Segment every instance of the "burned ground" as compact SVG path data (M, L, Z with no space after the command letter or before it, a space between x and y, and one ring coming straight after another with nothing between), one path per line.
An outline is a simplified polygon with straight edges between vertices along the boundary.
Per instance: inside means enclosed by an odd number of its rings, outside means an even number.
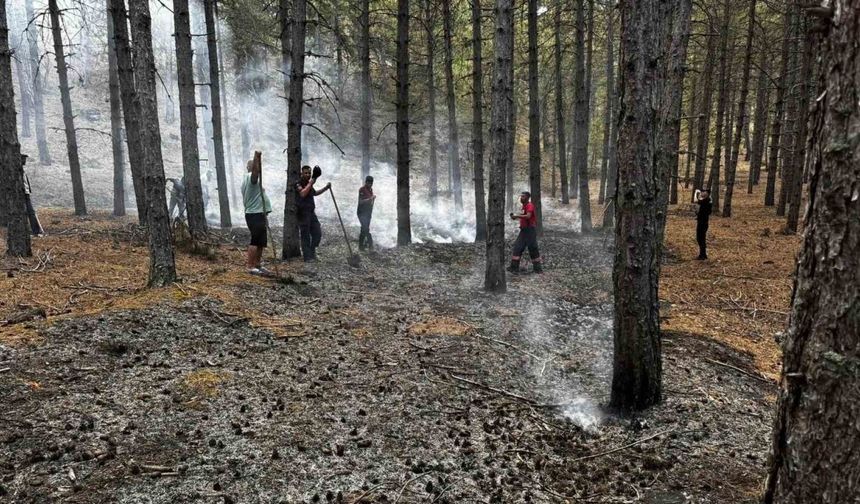
M549 229L542 243L548 266L546 274L511 277L507 295L482 293L483 247L474 245L428 244L363 256L361 269L350 269L331 225L321 263L306 267L294 263L278 266L284 282L242 276L238 248L225 242L218 253L226 262L187 258L185 282L152 298L137 286L94 279L81 285L70 303L48 302L48 320L26 322L28 337L14 337L10 326L0 344L0 394L5 398L0 420L0 500L15 502L625 502L754 502L768 447L774 383L759 375L751 355L714 339L678 330L664 337L665 401L639 416L622 418L603 412L611 371L611 237ZM133 244L134 235L97 219L52 239L99 246L111 235L120 255L138 259L145 271L145 248ZM47 265L5 280L13 291L81 261L82 253L65 263L58 246ZM105 309L80 308L91 298ZM4 316L14 308L5 302Z

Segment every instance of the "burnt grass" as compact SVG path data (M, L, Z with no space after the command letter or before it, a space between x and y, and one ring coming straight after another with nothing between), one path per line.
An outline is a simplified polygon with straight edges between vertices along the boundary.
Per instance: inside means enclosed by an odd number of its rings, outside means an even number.
M59 322L42 331L43 341L31 346L0 346L0 502L159 503L202 502L250 503L346 502L564 502L731 503L756 501L768 450L774 384L716 363L752 370L749 357L706 338L687 334L664 334L664 401L636 416L616 416L604 411L611 375L611 237L550 230L542 241L548 272L510 277L507 295L483 293L483 245L424 244L362 256L361 269L350 268L332 227L328 226L320 263L299 268L293 282L250 283L237 289L247 304L296 330L283 338L224 312L217 301L206 296Z

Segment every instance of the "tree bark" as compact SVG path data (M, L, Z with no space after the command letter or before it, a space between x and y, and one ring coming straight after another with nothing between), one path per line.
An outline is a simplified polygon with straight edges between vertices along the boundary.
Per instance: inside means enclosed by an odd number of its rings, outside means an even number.
M221 104L223 112L223 124L225 152L225 169L231 198L235 201L240 201L240 196L237 191L236 176L234 168L234 161L230 123L229 102L227 94L227 88L225 80L224 52L223 47L218 52L219 84L220 84ZM221 41L221 32L219 18L218 3L216 2L214 7L215 27L216 38Z
M472 138L474 154L474 183L476 218L476 242L482 242L487 240L487 223L484 172L484 146L483 131L484 127L483 110L483 79L482 38L482 16L480 0L472 0L472 49L473 61L472 90Z
M514 62L515 62L514 42L512 42L509 47L511 65L508 68L511 85L511 93L510 95L511 105L508 109L508 151L506 163L506 208L509 213L514 210L514 173L515 165L514 161L517 123L516 110L517 105L515 87L516 87L515 68ZM512 36L515 40L516 31L512 30Z
M592 230L590 204L588 197L588 172L587 168L588 150L588 133L587 129L589 108L588 94L585 79L585 7L584 0L576 0L575 44L574 71L573 139L571 169L574 173L572 185L579 188L581 229L584 233Z
M16 58L15 62L16 76L19 86L21 109L21 138L29 138L31 135L32 98L32 95L26 70L22 59ZM15 47L21 47L22 45L19 38L16 36L12 43Z
M443 21L446 89L448 120L448 155L449 171L451 175L451 189L454 199L456 209L461 210L463 205L462 192L462 177L459 154L459 133L456 115L456 99L453 76L452 26L451 0L442 0L443 10Z
M287 147L288 151L287 184L285 196L283 241L282 246L282 259L288 259L301 256L295 186L299 181L302 162L303 92L305 73L306 0L279 0L279 19L281 27L281 45L283 70L289 69L289 73L285 73L285 87L288 87L288 102Z
M782 136L783 117L787 87L789 82L790 62L789 51L793 13L793 9L788 8L783 17L783 37L781 49L781 70L775 99L774 114L770 135L770 150L767 163L767 176L764 206L775 206L775 188Z
M34 126L40 163L45 166L52 164L47 141L44 112L44 87L43 78L40 71L40 54L36 24L30 22L34 19L33 0L26 0L25 7L27 26L25 33L28 43L28 60L32 85L32 94L34 114Z
M729 86L730 74L728 70L730 57L729 52L729 31L731 15L730 0L723 0L724 12L720 32L719 83L719 91L717 107L716 132L714 147L711 161L710 174L707 187L710 191L714 212L719 212L720 204L720 167L722 160L722 151L725 134L725 128L724 123L729 100Z
M737 110L735 134L732 147L731 161L728 167L726 175L726 190L723 208L723 217L731 217L732 211L732 201L736 172L739 159L741 141L744 130L744 125L747 121L747 100L752 60L752 46L755 23L756 0L749 0L748 27L744 57L744 64Z
M147 211L144 176L144 162L140 120L140 112L135 98L136 94L132 64L132 59L125 5L123 0L108 0L110 4L109 11L111 16L114 33L117 68L127 148L138 215L138 221L140 225L146 225L147 219Z
M808 29L808 23L803 22L797 36L804 38L802 60L799 76L797 107L797 123L798 133L795 138L794 145L793 166L787 190L787 197L789 205L787 218L786 233L797 233L802 197L803 178L806 156L806 147L809 103L810 102L809 87L812 76L812 41Z
M509 152L509 137L508 128L513 95L512 70L512 49L514 40L513 27L513 9L512 0L496 0L494 9L495 29L494 57L490 135L491 140L488 207L488 236L486 248L486 263L484 289L490 292L502 293L506 291L505 257L505 221L506 169Z
M135 82L137 91L135 99L140 113L140 130L143 150L146 200L146 210L150 252L149 287L162 287L173 283L176 279L175 262L171 230L165 192L165 180L161 148L161 140L156 90L156 69L152 50L151 21L148 2L133 2L129 4L132 37L134 41Z
M588 0L588 6L586 54L584 75L585 79L584 87L585 99L585 125L582 133L583 141L583 161L579 167L579 191L582 231L590 231L592 227L590 193L590 173L594 171L589 169L593 161L593 155L589 158L589 150L592 108L592 72L594 25L594 0Z
M186 206L189 231L194 241L202 239L207 230L199 167L200 163L198 146L195 86L193 71L193 57L189 7L188 0L173 0L174 25L175 29L175 45L180 115L180 128L184 181L186 192Z
M68 81L68 70L65 58L65 49L62 37L60 23L60 10L57 4L57 0L48 0L48 7L50 15L55 57L58 75L63 113L64 126L67 145L67 151L71 176L75 215L81 216L87 214L77 143L77 139Z
M398 0L397 27L397 75L396 79L397 91L396 114L397 172L397 210L398 232L397 240L398 246L405 246L411 244L410 193L409 115L409 0ZM449 104L449 120L451 117L451 108Z
M107 16L108 58L110 115L111 125L111 137L113 160L113 215L118 217L126 215L125 202L125 154L123 146L122 114L114 29L112 16L110 15L111 1L106 0Z
M371 86L370 63L370 14L369 0L362 0L359 21L360 42L359 47L360 71L360 133L361 167L362 180L370 173L370 135L372 125L371 110Z
M794 4L789 7L793 12L791 34L787 42L789 46L788 52L789 60L788 66L789 70L786 91L785 115L782 135L780 139L780 144L782 166L780 191L777 199L776 216L785 217L788 199L788 188L791 182L792 173L795 165L794 161L796 152L794 148L798 131L798 117L797 109L798 97L797 86L798 82L797 57L798 40L801 22L800 7Z
M6 256L11 257L31 256L30 226L27 219L21 151L17 135L16 117L11 66L11 51L9 46L6 7L5 0L0 0L0 198L3 208L1 214L5 217L6 235Z
M431 0L423 0L425 9L425 27L427 43L427 80L429 111L428 141L429 145L429 194L432 204L436 205L438 197L438 142L436 134L436 94L434 65L435 53L435 38L433 29L435 20Z
M677 183L683 95L683 86L686 69L687 49L689 40L692 0L677 0L670 3L669 10L663 17L665 43L668 48L668 54L666 58L663 97L663 103L658 131L659 141L656 161L657 165L657 232L658 258L662 256L662 247L669 203L673 189L677 199Z
M860 4L847 0L837 0L832 3L826 38L815 50L822 63L814 107L810 143L809 203L806 210L804 239L797 266L789 325L783 345L783 364L773 438L773 452L763 503L768 504L840 504L860 500L860 453L857 449L857 420L860 414L860 267L860 201L857 182L860 178L860 153L855 142L860 120L857 98L860 91Z
M764 33L761 33L762 40L759 49L760 55L756 94L755 111L753 119L753 134L750 155L750 174L747 187L748 194L752 194L753 187L759 183L760 174L764 151L764 144L766 135L769 99L769 80L768 73L770 59L769 52L765 46Z
M598 204L602 205L605 203L607 192L607 172L609 161L609 147L611 134L612 122L611 118L614 110L615 73L614 62L614 50L613 46L614 42L614 16L612 4L608 4L607 9L606 57L606 94L604 112L604 122L602 160L601 161L601 183L598 198Z
M614 292L614 355L610 407L623 411L643 409L660 401L662 392L662 373L658 286L660 244L657 240L658 211L657 192L659 186L657 160L659 146L658 117L654 112L653 98L661 96L666 72L652 63L665 57L661 0L621 0L621 76L620 127L618 142L618 184L616 208L615 253L613 274Z
M569 194L568 171L566 166L567 154L565 124L564 89L562 73L562 51L560 34L562 29L561 24L561 15L563 3L559 0L555 7L554 21L555 25L554 36L554 51L556 94L556 103L555 112L556 118L557 156L557 160L559 168L561 192L561 204L569 204L570 199Z
M690 91L688 100L687 137L687 147L686 164L684 178L684 188L688 190L691 180L691 169L695 155L694 151L695 143L695 136L694 134L696 122L696 100L698 87L701 81L698 77L698 73L693 73L691 82L689 87ZM672 203L677 203L677 193ZM693 62L689 66L694 67Z
M537 233L541 235L543 231L541 198L541 171L540 132L540 112L538 74L538 49L537 45L538 17L538 0L528 0L528 70L529 88L528 92L529 108L529 177L531 200L534 205L537 218Z
M620 77L615 83L613 103L613 119L614 123L611 128L608 159L609 157L607 188L607 199L608 203L603 213L603 222L602 227L606 228L610 228L614 226L615 210L615 203L617 195L618 165L617 147L618 135L621 118L619 102L620 90Z
M696 155L693 188L691 192L691 202L697 189L704 189L704 179L708 156L713 95L714 76L716 65L714 61L717 41L716 35L713 31L713 25L709 22L707 37L705 58L703 62L703 70L702 81L704 86L702 91L698 118L698 127L696 143Z
M232 227L228 185L224 157L221 109L221 95L219 74L218 45L215 30L214 0L203 0L207 38L210 96L212 128L212 135L218 191L221 228L228 228Z

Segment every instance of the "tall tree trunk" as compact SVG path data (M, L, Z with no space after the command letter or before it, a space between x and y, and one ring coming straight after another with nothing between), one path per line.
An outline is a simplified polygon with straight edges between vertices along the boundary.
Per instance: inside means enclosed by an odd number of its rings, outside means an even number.
M585 154L585 162L581 164L579 180L580 186L579 195L581 209L586 208L588 210L581 210L581 214L583 225L582 229L587 231L592 229L590 203L590 174L594 171L588 167L593 166L594 155L589 156L589 148L591 127L592 105L593 46L594 30L594 0L588 0L587 35L585 69L585 100L586 106L584 136ZM586 229L586 219L588 225Z
M514 172L515 166L514 159L516 139L517 120L516 119L516 98L515 87L516 83L515 76L515 62L514 41L509 46L511 65L507 67L510 75L511 91L510 99L512 104L508 109L508 148L506 164L506 208L508 212L513 211L514 205ZM515 29L511 34L515 38Z
M397 210L398 232L397 241L399 247L411 244L410 195L409 114L409 0L398 0L397 29L397 72L396 131L397 153ZM449 102L449 124L456 129L452 107ZM453 136L456 140L456 130ZM461 198L458 206L462 205ZM453 91L450 87L449 93Z
M32 96L26 70L22 59L16 58L15 64L16 72L16 77L19 85L21 109L21 138L29 138L31 135ZM13 43L16 47L20 47L22 43Z
M363 180L370 172L370 133L372 125L371 110L371 86L370 63L370 14L369 0L362 0L359 18L360 41L359 48L360 70L360 138L361 160L361 172Z
M215 29L214 0L203 0L206 30L209 66L209 80L213 142L218 190L221 228L228 228L232 227L228 185L224 157L224 151L222 131L221 102L221 95L219 73L218 50Z
M528 68L529 88L528 92L529 106L529 176L531 200L535 206L535 211L537 218L537 234L542 234L543 229L541 199L541 173L540 130L540 114L538 72L538 50L537 43L538 19L537 8L538 0L528 0Z
M487 226L486 201L484 175L484 146L483 131L484 127L483 112L483 79L482 38L481 19L482 15L480 0L472 0L472 44L473 66L472 85L473 89L472 96L473 101L472 116L472 138L474 154L474 182L476 217L476 242L487 241Z
M717 39L716 35L713 31L713 25L709 22L708 27L705 58L703 62L704 71L702 77L703 86L698 117L698 127L696 143L696 155L693 188L691 195L691 202L696 189L703 189L705 180L705 170L707 166L713 95L714 74L716 69L715 58Z
M216 157L214 143L214 136L212 118L211 95L208 55L207 36L198 36L193 38L194 49L195 77L197 89L199 94L200 110L200 117L199 121L203 127L203 138L206 148L206 154L207 172L215 169ZM194 32L201 35L206 33L205 14L202 7L205 0L199 0L191 4L195 12L192 17L192 28Z
M612 117L614 109L615 74L614 53L614 19L613 4L607 4L607 15L606 52L606 82L605 86L606 92L604 115L603 147L601 165L601 183L599 192L598 203L604 205L607 193L607 172L609 161L609 146L611 134L612 122Z
M87 211L81 174L81 167L78 152L77 139L68 80L68 70L65 59L65 49L62 37L60 23L60 10L57 4L57 0L48 0L48 6L50 15L55 55L63 113L64 126L67 145L67 149L75 210L75 215L86 215Z
M692 79L689 88L687 128L686 163L684 178L684 188L688 190L690 182L691 169L695 155L695 136L694 134L696 122L696 98L698 94L698 86L701 81L698 77L698 73L694 72L691 76ZM694 63L690 62L690 68L695 67ZM677 194L673 203L677 203Z
M118 69L113 21L110 14L111 2L106 0L107 16L109 91L111 130L111 137L113 160L113 216L126 216L125 203L125 171L124 152L122 134L122 116Z
M789 82L790 62L789 51L792 28L793 9L788 8L783 17L783 34L781 50L781 70L775 100L773 120L770 135L770 149L767 164L767 176L764 206L775 206L775 189L782 136L783 117L787 87Z
M166 124L172 124L175 120L175 105L171 96L167 95L164 104L164 119ZM175 66L173 55L168 52L167 71L167 82L163 84L166 87L176 80L176 77L173 70Z
M660 244L657 240L658 211L657 192L659 186L657 160L659 147L658 118L654 113L652 99L661 96L666 72L654 61L664 61L664 14L660 0L621 0L621 74L620 127L618 142L618 186L617 190L614 273L614 356L610 406L619 410L639 410L659 402L662 392L662 373L658 286Z
M729 86L730 74L728 70L729 64L729 33L731 9L729 0L723 0L724 12L720 31L719 84L719 93L717 107L716 134L709 179L707 186L710 191L714 211L718 213L720 206L720 167L722 160L722 151L725 134L724 122L729 100Z
M677 176L678 172L683 94L692 7L692 0L678 0L671 2L671 10L664 16L665 32L664 37L669 50L665 65L665 81L663 93L663 104L659 127L659 141L656 161L658 185L656 189L658 209L657 214L657 234L658 258L662 256L662 248L669 201L673 192L677 201Z
M561 23L562 2L558 1L555 7L554 20L555 27L554 34L554 50L556 103L555 112L556 120L557 160L559 168L561 191L561 204L569 204L569 193L568 172L566 164L567 154L565 123L564 90L562 71L562 51L560 34L562 30Z
M6 6L5 0L0 0L0 203L3 207L1 213L5 220L6 231L6 256L11 257L31 256L30 228L27 217L21 152L17 134L16 117L11 66L11 51L9 47Z
M446 91L449 135L448 140L448 160L450 169L452 184L451 188L453 195L456 209L461 210L463 205L462 194L462 178L459 154L459 134L456 115L456 99L453 76L452 26L451 0L442 0L443 8L443 19Z
M860 152L856 145L857 132L860 128L860 109L856 106L860 91L860 4L846 0L837 0L832 3L825 42L815 47L822 63L817 90L810 142L809 198L803 244L798 261L788 330L783 345L783 361L768 478L763 503L768 504L838 504L857 501L860 496L860 453L857 449L857 420L860 416L860 330L860 202L857 183L860 178Z
M147 210L144 175L144 159L141 130L140 113L136 99L135 80L132 65L132 56L125 5L123 0L109 0L109 12L111 16L114 33L117 68L127 148L138 215L138 221L140 225L147 225Z
M506 292L505 257L505 218L506 170L510 139L508 132L513 95L512 71L511 73L514 37L513 30L513 9L512 0L496 0L494 10L495 30L490 137L491 141L488 210L488 236L486 248L486 263L484 289L491 292Z
M798 131L794 141L793 165L787 191L787 197L789 205L786 228L788 233L796 233L798 229L798 224L802 199L803 175L805 167L808 113L810 99L809 86L812 76L812 41L808 29L808 24L805 19L801 24L798 36L804 38L802 58L798 82L797 117L796 123Z
M590 202L588 196L588 172L587 168L588 120L589 109L588 96L585 79L585 7L584 0L576 0L575 44L574 71L573 144L572 165L571 169L576 173L575 178L578 183L580 202L581 231L586 232L591 231L592 227L591 223Z
M788 80L786 89L784 127L780 141L781 158L782 165L780 191L778 196L776 212L776 216L785 216L788 200L787 196L793 169L796 152L794 148L796 137L798 133L797 114L798 93L797 88L798 81L797 56L799 29L801 23L799 6L794 4L789 7L793 12L791 34L788 40L789 46Z
M748 194L752 194L753 187L759 183L760 174L764 151L764 147L767 125L769 98L769 82L768 73L770 57L763 39L759 49L760 55L756 94L755 111L753 119L753 135L750 153L750 172L747 189ZM764 40L764 32L761 35Z
M621 117L619 111L620 109L619 100L621 84L620 79L615 82L613 105L613 124L611 128L608 159L609 157L607 181L607 199L608 203L603 213L603 222L602 227L607 228L614 226L615 210L615 204L617 192L618 170L618 164L617 147L619 124Z
M207 229L199 168L200 163L197 130L195 87L193 72L193 57L189 7L188 0L173 0L174 25L175 29L175 45L180 115L180 134L187 210L189 230L194 241L201 240Z
M755 23L756 0L749 0L748 27L744 60L743 74L741 80L740 94L738 101L736 129L732 147L731 161L728 167L726 179L726 190L723 208L723 217L731 217L732 209L732 201L736 172L739 159L740 145L745 123L747 122L747 100L752 60L752 46Z
M223 113L224 143L226 152L225 161L225 169L231 198L235 201L240 201L240 196L237 191L236 176L234 168L234 161L230 123L229 102L225 80L224 49L222 44L221 50L218 51L219 80L221 95L221 102ZM217 40L221 40L221 32L219 18L218 4L216 1L215 6L215 31Z
M344 59L343 55L344 43L342 29L340 23L340 15L335 12L334 19L334 27L336 35L335 46L335 90L339 101L345 102L344 91ZM339 144L344 144L343 125L342 121L338 119L335 125L335 138ZM344 156L342 153L336 158L335 169L335 173L340 173Z
M46 133L44 110L44 81L40 69L41 54L38 43L38 32L36 28L36 23L29 22L34 19L33 0L25 0L25 10L27 21L26 36L28 43L28 59L32 89L32 95L34 114L34 124L40 163L49 166L52 162L49 152Z
M279 0L279 18L281 29L282 68L284 72L285 86L288 92L288 102L287 147L288 151L287 184L285 196L283 241L282 246L282 259L288 259L301 256L301 252L296 202L296 192L295 187L299 180L302 163L302 126L304 98L305 55L306 15L306 0Z
M436 133L436 93L434 63L435 55L434 16L431 0L423 0L425 5L425 27L427 43L427 79L429 110L429 126L428 130L429 144L429 192L432 205L436 205L438 197L438 159L437 155L438 143Z
M136 99L140 113L140 121L144 163L146 201L150 256L149 287L162 287L173 283L176 279L174 252L165 192L165 180L161 148L161 138L158 117L158 108L156 96L156 70L152 48L151 21L148 2L137 2L132 1L129 5L132 38L134 42L135 81L137 90Z

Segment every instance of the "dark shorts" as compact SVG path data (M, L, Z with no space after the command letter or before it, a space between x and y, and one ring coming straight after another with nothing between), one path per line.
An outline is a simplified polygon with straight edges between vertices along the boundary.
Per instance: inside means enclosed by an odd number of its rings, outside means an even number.
M265 214L261 213L255 213L253 214L245 214L246 222L251 235L250 245L253 246L265 248L267 245L267 231Z

